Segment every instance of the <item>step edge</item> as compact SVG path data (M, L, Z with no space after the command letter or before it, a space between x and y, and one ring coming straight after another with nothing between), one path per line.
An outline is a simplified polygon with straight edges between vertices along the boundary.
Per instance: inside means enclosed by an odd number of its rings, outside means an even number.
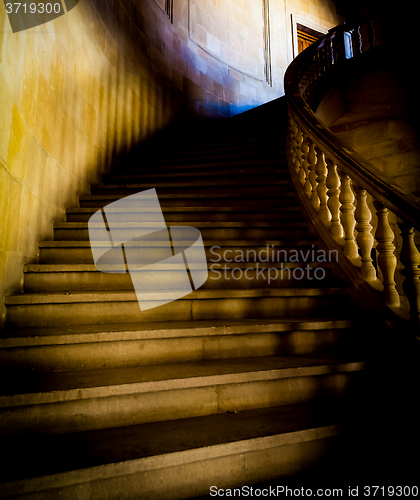
M265 323L258 321L254 323L249 322L232 325L203 326L159 329L127 330L113 329L109 331L87 332L49 335L30 335L16 337L11 336L0 339L0 348L11 348L66 345L71 344L77 344L126 341L184 338L212 336L243 335L258 333L280 333L294 331L303 331L337 329L346 329L354 326L354 322L350 319L326 320L304 320L300 319L295 321L286 320L282 321Z
M275 297L297 297L331 295L348 295L348 289L335 287L329 288L310 288L306 287L296 288L283 288L227 289L203 290L196 290L181 298L178 298L178 294L174 292L177 300L208 300L221 298L225 299L248 298ZM9 306L30 305L63 304L97 302L95 303L124 302L138 302L137 295L133 292L94 292L28 293L6 295L6 299L5 304ZM149 292L150 297L144 298L144 300L154 300L171 299L171 292L165 291L157 292ZM30 299L39 301L40 302L27 301Z
M293 242L289 240L273 240L275 239L264 240L264 244L252 239L231 239L222 241L208 240L203 241L204 247L214 247L218 248L231 247L260 247L267 248L267 245L293 247L297 245L314 245L318 241L315 239L307 239L297 240ZM78 247L83 247L87 248L91 247L91 242L84 240L45 240L39 242L39 248L55 248ZM102 241L96 240L92 242L96 246L109 246L109 241ZM166 243L162 243L160 246L166 246ZM126 242L125 245L126 245L131 242ZM155 242L153 246L157 246Z
M158 380L134 382L112 385L83 387L79 388L63 389L33 393L23 393L4 396L0 396L0 411L13 411L13 408L20 408L30 406L56 404L89 400L173 391L256 383L304 377L317 377L325 375L360 372L366 369L367 362L361 361L347 362L325 363L314 365L303 365L298 367L270 368L259 370L206 375L201 376L173 378Z
M234 262L221 260L216 262L210 261L207 265L189 264L190 269L216 271L227 269L227 270L239 268L244 269L267 269L270 267L278 267L285 270L289 268L295 268L303 265L311 267L332 268L333 262L320 262L316 261L294 262L283 261L279 262L266 262L262 261L252 262ZM39 274L70 273L101 273L94 264L25 264L23 270L25 274ZM153 271L168 270L185 270L185 265L169 264L164 264L156 263L153 268ZM126 268L118 265L113 266L109 265L109 271L116 270L126 273ZM212 268L215 264L225 266L222 268Z
M6 498L11 496L35 493L57 488L61 488L122 476L179 466L220 458L230 455L237 455L295 444L337 436L344 432L344 426L340 424L334 424L325 426L311 428L279 434L221 444L200 448L136 459L55 474L15 481L1 484L0 498Z

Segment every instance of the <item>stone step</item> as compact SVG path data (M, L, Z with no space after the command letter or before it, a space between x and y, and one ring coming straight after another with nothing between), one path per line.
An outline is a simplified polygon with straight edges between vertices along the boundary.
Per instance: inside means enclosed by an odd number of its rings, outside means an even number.
M207 281L202 285L201 289L228 288L248 288L281 287L292 286L296 287L321 286L331 286L335 283L332 279L332 263L307 262L303 263L277 262L268 264L264 262L256 263L226 262L209 263L205 270L208 274ZM78 264L41 265L24 265L24 291L28 293L90 291L99 290L103 291L118 290L134 291L133 283L130 274L120 266L111 266L116 272L100 272L94 265ZM153 270L143 271L142 275L153 288L157 290L178 288L184 277L185 265L182 269L174 265L164 265L154 264ZM193 268L201 270L201 266Z
M297 317L298 318L257 320L191 321L159 323L115 324L95 326L82 325L73 327L35 328L15 330L4 330L0 345L0 366L4 369L23 370L33 372L65 371L188 362L194 361L297 354L310 354L329 351L344 352L355 342L357 330L353 329L353 322L347 319L320 319Z
M262 240L278 238L287 238L291 241L304 238L307 234L308 230L306 222L290 221L274 221L244 222L240 221L234 222L207 222L191 221L187 226L182 222L174 222L171 227L176 227L180 238L185 228L194 227L200 230L203 239L208 239L220 241L228 239L243 239ZM99 224L82 222L56 222L54 226L54 237L56 241L81 240L101 241L103 237L103 225ZM112 229L112 237L114 241L130 241L143 231L149 229L160 228L162 223L146 222L122 222ZM167 237L167 231L156 231L150 234L150 243ZM188 239L188 229L185 229L186 239Z
M183 191L192 188L202 191L208 188L224 189L225 187L262 186L282 186L290 190L290 183L289 179L280 179L275 175L269 176L265 176L233 177L216 178L209 180L201 178L197 180L183 179L177 179L173 180L161 179L157 182L146 182L140 183L130 182L115 184L95 184L91 186L91 194L99 194L103 193L110 194L114 192L127 191L140 191L154 188L160 191L167 192L171 189Z
M214 167L207 169L200 169L196 171L189 168L186 172L178 170L173 171L169 169L159 174L154 170L151 174L148 170L138 175L130 174L123 175L119 174L103 175L103 181L105 184L109 184L131 182L151 181L165 179L166 181L169 179L179 180L186 179L200 179L204 177L215 178L228 178L234 176L242 177L261 176L262 174L275 175L281 178L289 179L289 174L286 167L281 168L277 165L271 165L267 166L252 166L237 168L218 168Z
M150 189L156 188L157 194L159 199L163 196L180 197L184 196L189 197L229 197L233 196L238 197L240 196L245 197L263 197L266 195L279 197L290 190L289 181L279 181L278 183L260 184L254 186L253 184L233 185L222 186L218 184L200 185L193 183L189 186L173 185L169 184L165 186L156 186L152 184L130 185L115 186L113 187L106 186L96 189L92 187L91 192L92 195L120 195L120 197L126 196Z
M30 377L9 377L0 396L0 436L22 435L36 433L54 434L85 431L171 420L285 405L312 401L320 397L341 396L348 388L354 376L359 375L365 368L366 363L360 359L330 354L319 355L273 356L254 358L244 358L169 364L48 373L32 373ZM8 372L3 372L3 381Z
M295 221L302 220L300 214L300 208L295 206L276 208L267 208L266 211L258 210L254 207L246 206L237 206L237 207L225 206L213 207L200 206L196 207L161 207L161 211L147 211L143 208L116 208L112 207L108 208L106 216L108 222L116 221L129 222L134 222L160 220L162 211L166 222L185 222L189 221L208 222L262 221L274 220L281 221L285 219L289 221ZM101 207L87 207L83 208L71 208L67 209L67 222L87 222L96 211L101 210Z
M258 162L263 162L267 160L272 160L278 156L276 155L282 156L283 145L279 145L277 151L270 148L260 148L242 151L242 150L237 151L228 149L224 150L209 151L207 154L201 154L201 152L183 152L178 155L172 155L169 157L157 158L150 162L148 162L148 167L160 166L161 165L167 166L171 165L198 164L204 164L208 162L226 162L232 159L236 161L247 161L251 158Z
M211 263L224 261L239 262L256 262L262 259L269 263L283 260L295 262L304 261L308 259L315 261L332 262L335 257L334 253L328 253L318 248L315 238L307 238L293 242L289 240L266 240L264 245L259 245L251 240L211 241L204 241L205 250L207 261ZM43 241L39 242L41 264L94 264L90 241L77 241ZM154 247L138 246L140 252L152 248L157 260L165 255L162 247L166 248L166 244L156 242ZM94 247L101 247L100 242L94 242ZM126 243L134 246L135 242Z
M61 435L46 435L4 438L1 445L8 458L0 472L0 499L25 495L40 498L51 498L51 491L56 498L98 498L102 500L139 498L173 500L208 495L214 485L221 489L250 485L278 477L286 477L302 472L331 455L342 458L335 453L344 429L345 406L329 400L185 419ZM344 467L346 460L339 460Z
M283 318L299 315L339 317L348 305L349 294L347 288L276 288L268 287L251 289L219 289L211 290L198 289L179 299L179 293L166 290L161 292L156 291L143 294L143 303L146 309L141 311L136 294L132 292L28 293L6 296L6 303L8 310L8 323L10 327L21 328L66 325L149 322L154 321L176 321L197 320ZM173 301L162 305L162 301Z
M222 159L200 158L200 161L185 163L181 162L169 163L162 162L158 165L153 165L153 172L169 171L184 171L216 168L217 169L225 168L261 167L273 166L274 167L286 166L285 156L278 157L277 154L275 159L271 158L247 158L239 159L235 156L228 160L226 159ZM129 168L129 174L134 175L148 171L150 172L150 166L145 164Z
M290 208L299 206L296 200L294 193L287 191L279 192L277 186L262 194L255 196L238 193L234 190L225 190L215 191L210 195L197 192L168 194L159 192L158 196L161 207L188 207L190 208L198 206L215 207L228 205L232 207L243 206L246 204L250 207L257 207L260 209L268 209L273 206L277 208L282 207ZM126 194L96 195L82 195L79 197L80 203L80 207L103 207L126 196Z
M148 175L149 177L167 175L173 177L182 177L191 176L191 178L200 178L204 176L213 176L248 175L248 172L256 174L260 172L272 173L277 172L286 178L289 174L285 158L279 157L274 161L270 160L260 161L251 161L247 160L223 162L212 162L208 161L207 164L163 165L157 165L152 168L146 166L138 163L134 165L130 168L120 169L117 174L111 174L110 177L116 176L133 177ZM107 175L103 178L107 179Z
M224 143L215 143L210 146L206 144L201 147L194 148L177 151L172 151L170 155L162 155L162 158L151 161L154 165L163 162L167 159L171 161L181 161L200 158L224 158L234 156L239 158L250 155L259 155L263 156L272 155L276 153L281 157L284 153L285 136L275 140L271 137L249 139L233 141L227 141Z

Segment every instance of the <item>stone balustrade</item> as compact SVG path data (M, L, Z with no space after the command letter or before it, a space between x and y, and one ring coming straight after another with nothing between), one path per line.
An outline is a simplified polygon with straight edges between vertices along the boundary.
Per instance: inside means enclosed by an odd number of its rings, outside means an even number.
M302 53L291 65L285 77L286 94L289 104L288 161L295 184L302 197L306 196L309 201L307 211L310 218L319 220L328 232L331 240L340 246L344 255L357 270L360 277L382 296L382 302L401 317L404 306L409 306L411 322L418 336L420 327L420 254L416 245L416 232L420 224L420 206L417 199L397 188L387 179L377 173L367 162L332 133L316 116L312 110L329 89L338 71L342 76L348 66L367 54L371 57L383 43L380 19L368 20L351 26L343 25L332 30L325 37ZM402 286L397 286L397 282L403 281Z

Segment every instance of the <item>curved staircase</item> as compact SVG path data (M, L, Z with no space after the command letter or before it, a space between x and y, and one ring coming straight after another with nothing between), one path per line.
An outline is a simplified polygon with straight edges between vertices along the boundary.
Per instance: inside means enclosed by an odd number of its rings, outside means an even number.
M188 498L208 494L211 486L226 488L293 476L298 477L333 454L329 466L344 456L337 447L352 415L350 404L366 367L366 357L358 343L362 330L356 308L350 304L349 287L340 277L333 259L317 259L324 251L304 217L290 182L283 145L287 126L286 102L283 98L216 125L213 138L162 158L142 159L142 167L116 170L80 199L80 207L67 209L67 221L54 224L55 240L40 242L39 264L25 266L25 293L7 297L7 327L0 342L2 377L0 403L2 450L8 459L1 470L0 498L134 498ZM174 302L141 312L129 273L111 274L99 272L93 264L87 222L94 212L119 198L155 187L167 225L196 226L202 233L209 269L208 281L199 289ZM115 214L117 222L141 225L141 214L134 212ZM164 275L157 278L151 301L165 285ZM283 261L272 256L279 249Z

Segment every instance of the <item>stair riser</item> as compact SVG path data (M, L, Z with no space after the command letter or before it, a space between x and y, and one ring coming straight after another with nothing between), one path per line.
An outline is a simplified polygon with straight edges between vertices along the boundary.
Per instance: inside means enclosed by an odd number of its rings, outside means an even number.
M230 197L225 191L221 191L218 197L199 196L197 193L192 197L159 198L160 207L216 207L228 205L234 207L247 205L248 206L256 206L258 210L267 209L274 205L278 207L296 207L297 204L292 193L284 193L272 197L267 195L262 197L244 197L233 193ZM85 208L101 208L124 197L123 195L110 199L106 199L101 197L94 199L80 199L80 207Z
M157 500L177 500L209 495L211 487L217 485L220 491L289 476L308 470L335 451L341 441L339 436L320 439L314 429L312 439L302 440L298 438L296 443L279 446L261 446L259 440L252 440L247 451L235 452L234 444L225 448L224 454L211 459L202 454L198 459L190 459L188 463L174 464L164 467L150 468L122 475L118 468L119 464L115 464L115 473L109 472L106 478L96 472L84 480L72 481L63 485L53 476L45 478L44 489L32 492L30 488L24 487L20 481L18 489L12 486L9 491L26 492L20 498L27 500L53 500L57 498L68 500L87 498L106 500L132 500L140 497ZM253 446L254 441L258 444ZM281 489L279 495L283 494Z
M321 397L340 396L344 394L354 379L360 374L356 371L323 375L286 378L240 383L230 383L163 391L110 396L43 404L11 407L0 410L0 436L22 435L35 432L54 434L84 431L195 417L208 415L309 402Z
M347 304L347 295L329 295L321 296L264 297L212 299L184 299L175 301L143 311L141 311L138 302L93 302L52 304L8 305L8 321L10 326L23 327L50 327L68 325L147 322L227 319L227 320L259 318L277 318L295 316L333 316L337 317L342 314Z
M285 160L279 159L278 160L267 162L233 162L221 164L213 163L208 166L199 165L194 169L191 165L177 166L155 166L152 170L146 167L134 169L136 171L126 170L115 175L104 176L103 181L109 184L109 180L130 178L129 182L136 178L145 179L150 179L156 176L156 179L162 179L161 175L176 179L184 178L195 179L201 179L206 178L211 179L215 176L220 176L224 177L228 176L247 175L263 175L264 173L273 174L278 172L281 177L289 180L290 176ZM128 182L124 179L123 182Z
M231 158L211 158L203 159L198 158L187 161L174 162L170 161L166 162L156 163L152 165L148 164L141 165L137 162L131 165L127 165L127 168L121 174L140 175L146 172L164 173L167 172L185 172L197 170L202 171L215 168L219 169L227 167L228 169L236 168L240 169L249 167L254 168L260 166L265 168L270 167L278 168L286 165L285 157L263 157L249 156L239 159L233 155Z
M216 186L224 186L231 185L235 186L251 184L266 185L273 183L283 183L288 182L289 178L287 172L280 172L282 173L272 172L260 173L257 175L248 174L238 169L235 174L227 175L228 174L220 175L202 175L204 174L194 176L192 172L184 176L173 176L169 171L167 175L159 177L150 177L132 176L129 178L119 178L119 177L104 179L103 183L91 185L92 189L101 189L106 187L111 188L111 186L128 186L135 185L150 184L158 189L160 184L181 184L181 187L189 187L182 184L193 184L192 187L197 186L204 186L212 183Z
M255 163L275 160L277 156L276 152L270 151L253 150L253 151L242 152L242 155L235 152L223 151L225 152L216 152L215 154L201 155L199 154L183 155L176 158L163 159L158 161L155 161L148 165L150 168L162 166L174 166L178 165L182 166L190 164L195 164L200 165L200 164L229 162L232 160L240 163L241 161L248 162L252 159Z
M164 212L164 218L167 223L174 222L224 222L277 221L281 224L282 221L301 221L300 215L298 210L279 212L226 211L220 212L212 211L209 209L206 211L168 212ZM107 213L107 222L142 222L146 221L151 222L161 220L161 215L153 215L146 213ZM88 222L95 210L88 213L67 213L67 222Z
M255 227L253 228L199 228L201 234L203 239L219 241L237 239L258 239L262 241L269 239L287 239L293 241L305 238L307 234L306 228L281 229L271 228L261 228ZM54 228L55 241L89 241L89 233L88 229L68 229ZM118 229L118 236L121 241L130 241L136 233L136 228L130 228L126 229ZM91 237L92 241L101 241L102 232L98 232L99 237L95 237L95 232L93 229Z
M236 140L216 141L211 144L215 146L210 149L208 145L201 147L197 147L192 146L190 150L170 156L175 159L182 158L210 156L221 156L224 154L233 154L237 155L245 152L249 152L257 154L267 154L267 150L274 151L281 150L281 144L285 141L285 137L280 137L275 140L271 139L268 135L269 129L267 129L267 135L254 138L249 138L242 140Z
M285 192L290 191L290 186L282 184L274 185L266 184L268 185L256 185L220 186L206 186L156 187L158 198L160 195L181 194L188 194L196 196L218 196L220 192L225 196L263 196L267 195L272 196L280 196ZM123 197L141 192L145 190L151 189L156 186L150 184L146 186L133 187L129 186L125 187L115 187L91 188L91 195L120 195Z
M260 267L259 270L237 268L233 270L218 264L208 271L208 279L201 289L252 288L298 286L327 286L331 281L331 269L322 268L316 271L312 268L307 269L308 264L302 264L302 268L292 268L288 270L274 267L266 269ZM32 272L25 274L25 292L54 292L123 290L130 291L134 290L131 278L128 273L76 272L55 272L41 273ZM172 289L179 288L183 282L184 272L168 271L162 272L156 271L154 272L144 273L145 279L153 286L152 290Z
M38 346L19 348L0 348L0 364L3 369L24 369L33 372L42 372L84 370L158 364L193 362L204 360L228 359L293 354L309 354L321 352L335 351L348 343L352 330L348 329L300 330L278 333L257 333L193 337L187 337L125 341L101 342Z
M217 178L224 179L230 178L233 179L239 176L248 178L253 177L261 179L262 175L266 176L275 175L277 179L289 179L289 174L287 169L281 164L263 167L252 167L252 166L237 168L220 168L214 167L207 169L201 169L197 171L191 169L184 173L178 171L175 173L170 169L158 172L154 169L152 173L146 169L144 174L130 175L131 174L121 175L105 175L102 179L105 184L137 183L146 182L179 182L183 180L213 180Z
M54 248L40 247L40 264L94 264L92 254L91 248L87 247L71 248L67 247L63 248ZM238 256L240 262L253 262L256 260L254 256L266 255L260 252L266 252L267 247L254 247L250 246L238 247L220 247L214 246L205 248L207 261L211 264L224 261L225 257L233 261ZM298 245L285 248L288 251L297 250L306 252L313 249L313 246L296 244ZM152 249L157 261L165 258L162 250L158 248ZM101 258L105 259L105 256Z

